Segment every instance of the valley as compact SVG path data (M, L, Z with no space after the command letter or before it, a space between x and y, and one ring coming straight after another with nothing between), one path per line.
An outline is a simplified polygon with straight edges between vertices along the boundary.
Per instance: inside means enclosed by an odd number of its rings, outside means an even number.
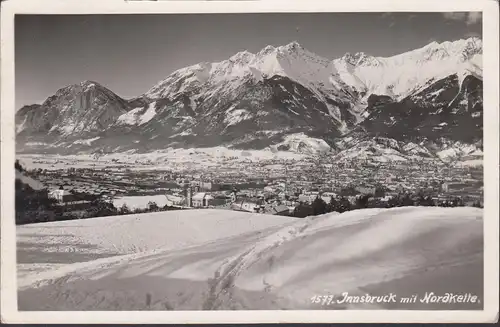
M383 189L384 196L396 195L403 192L415 193L422 192L442 201L458 197L468 204L478 201L482 202L483 190L483 166L465 165L461 162L443 162L434 158L405 160L376 161L371 158L348 158L341 161L333 155L324 154L313 156L300 155L288 152L267 153L268 157L253 151L246 151L246 156L220 150L218 155L194 149L188 151L168 152L145 156L104 155L97 160L87 156L19 156L20 162L30 170L33 177L40 181L49 189L63 188L71 192L82 192L99 195L106 195L112 198L123 196L175 195L185 199L185 188L198 186L199 190L228 195L232 190L237 189L240 196L257 197L271 196L280 199L290 207L295 207L301 194L310 194L311 202L316 194L324 193L338 196L353 196L357 194L375 194L377 188Z

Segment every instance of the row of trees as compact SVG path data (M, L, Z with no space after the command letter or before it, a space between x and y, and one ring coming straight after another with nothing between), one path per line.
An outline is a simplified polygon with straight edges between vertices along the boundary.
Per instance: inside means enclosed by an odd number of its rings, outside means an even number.
M420 194L413 195L408 193L404 193L393 197L387 201L382 201L372 195L365 195L357 197L355 202L351 203L346 197L334 198L333 196L327 204L321 197L317 197L311 204L304 202L300 203L295 209L292 216L302 218L319 215L331 212L338 212L340 213L352 210L367 208L388 208L410 206L429 206L452 207L464 206L463 201L459 198L438 203L435 202L431 196ZM476 201L473 205L475 207L482 207L480 202Z

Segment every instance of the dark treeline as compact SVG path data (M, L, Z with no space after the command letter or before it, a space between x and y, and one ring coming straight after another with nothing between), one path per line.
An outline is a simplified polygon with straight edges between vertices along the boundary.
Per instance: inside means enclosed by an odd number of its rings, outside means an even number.
M72 202L68 203L60 203L56 200L50 197L47 189L38 190L34 189L29 185L23 182L19 179L15 179L15 221L17 225L45 222L88 218L109 216L127 214L152 212L172 210L179 210L179 208L167 206L160 207L154 202L149 203L148 208L131 210L124 206L118 209L112 203L105 200L100 196L82 193L76 194L72 194ZM17 160L14 167L20 172L25 171Z
M296 207L292 215L293 217L302 218L319 215L332 212L338 212L340 213L352 210L367 208L388 208L410 206L428 206L451 207L456 207L465 206L462 200L458 197L452 200L440 202L435 201L431 196L427 196L423 194L414 194L404 193L396 195L387 201L384 201L371 195L358 196L353 204L345 197L336 198L332 197L328 203L324 201L321 197L317 197L311 204L303 202ZM477 201L472 205L475 207L482 207L481 202Z
M93 197L93 199L73 205L69 204L62 205L55 200L49 197L47 190L35 190L28 185L23 183L19 180L16 180L15 191L15 220L17 225L44 222L81 219L119 215L176 210L181 210L180 208L167 206L161 207L153 202L149 203L148 208L131 210L126 206L117 209L112 203L104 200L100 197Z
M33 189L30 185L24 183L19 179L15 179L15 221L17 225L33 223L89 218L128 214L154 212L172 210L180 210L180 208L168 206L160 207L155 202L150 202L147 208L132 210L125 206L117 209L112 203L107 201L101 196L82 193L72 194L72 202L68 203L60 203L56 200L50 197L47 189L37 190ZM22 173L26 172L17 159L15 162L15 169Z
M41 222L50 221L54 220L56 201L48 197L48 193L44 190L35 190L28 185L21 182L20 180L16 179L15 184L15 218L16 224L21 224Z

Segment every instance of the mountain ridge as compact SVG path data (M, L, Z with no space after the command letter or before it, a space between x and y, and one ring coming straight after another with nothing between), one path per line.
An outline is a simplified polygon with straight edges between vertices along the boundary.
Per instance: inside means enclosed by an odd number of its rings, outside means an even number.
M129 99L122 98L97 82L85 81L61 88L40 105L25 106L16 113L16 132L20 151L41 151L43 147L33 148L27 145L41 137L41 143L54 150L63 147L75 148L69 152L104 150L109 151L148 151L171 147L208 147L216 145L259 149L281 144L294 135L303 135L311 140L321 139L334 148L335 140L355 130L363 131L367 135L377 136L377 127L390 125L387 120L401 119L387 136L404 141L416 141L395 131L407 128L433 128L442 123L453 125L446 137L452 140L476 143L482 138L482 64L482 41L477 37L450 42L430 43L424 47L386 58L370 56L363 52L348 54L330 61L309 51L295 41L282 46L267 46L255 54L245 50L237 53L225 60L214 63L200 63L177 70L139 96ZM419 116L423 126L406 125L407 117ZM467 124L471 134L464 138L458 136L460 129ZM424 138L439 139L439 130L425 134ZM319 140L305 143L322 144Z

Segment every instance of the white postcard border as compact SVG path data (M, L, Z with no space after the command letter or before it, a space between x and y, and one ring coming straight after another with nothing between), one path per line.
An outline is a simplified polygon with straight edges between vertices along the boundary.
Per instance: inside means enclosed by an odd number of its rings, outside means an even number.
M154 1L89 0L81 1L55 0L48 1L30 0L19 1L11 0L2 3L1 16L1 110L0 114L1 148L1 190L1 320L6 323L199 323L306 323L357 322L361 323L418 322L493 322L498 320L499 276L498 264L499 260L499 203L499 92L498 2L491 0L418 1L382 0L322 1L318 0L295 1ZM484 284L484 311L414 311L386 310L314 311L314 315L309 311L197 311L141 312L131 311L109 312L30 312L17 310L16 233L14 217L14 193L15 127L14 18L14 14L109 14L188 13L290 12L396 12L400 11L415 12L483 11L483 21L484 141L484 193L485 197L484 236Z

